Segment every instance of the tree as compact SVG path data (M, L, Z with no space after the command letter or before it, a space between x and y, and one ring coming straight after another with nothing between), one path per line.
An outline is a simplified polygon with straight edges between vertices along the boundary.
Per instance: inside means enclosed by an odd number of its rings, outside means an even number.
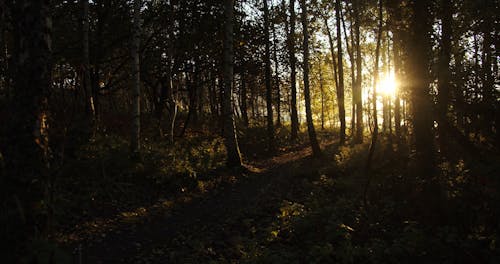
M48 128L50 119L48 102L49 92L52 80L51 71L52 52L51 39L52 25L50 15L51 11L48 1L38 0L19 0L14 5L15 11L14 24L16 49L15 58L17 69L14 82L15 88L12 95L10 109L11 113L5 124L10 128L7 135L8 143L4 149L5 159L5 169L1 177L2 199L6 207L2 208L2 212L14 211L3 215L8 217L6 225L8 234L1 234L3 239L9 242L9 247L15 247L14 251L9 252L6 256L8 262L16 263L19 259L9 259L25 256L27 251L26 244L29 238L45 239L50 231L51 201L47 195L47 188L49 184L49 157L50 153Z
M446 153L447 151L447 125L446 125L448 117L447 117L449 102L451 70L450 68L451 52L452 22L453 7L451 1L452 0L441 0L441 17L442 27L441 46L439 58L438 87L438 106L439 136L440 148L441 152Z
M234 0L225 0L224 5L224 15L225 19L224 32L224 45L223 49L224 51L223 72L224 76L223 93L223 114L224 128L223 132L224 140L227 152L227 167L241 167L242 164L235 124L233 108L233 62L234 58L233 45L233 27L234 5Z
M341 11L341 17L342 27L346 44L346 47L350 62L351 80L352 101L351 124L351 134L353 135L355 144L360 140L356 141L356 135L358 134L356 130L356 106L357 100L356 96L357 94L356 87L357 89L356 82L356 72L354 52L353 49L356 45L354 37L354 34L350 33L350 40L347 34L347 30L344 16ZM352 43L352 48L349 44L350 41ZM352 22L351 27L352 29Z
M134 28L133 31L134 33L132 46L133 68L133 74L134 80L132 94L133 99L132 116L132 123L131 146L131 151L133 156L138 157L140 152L140 125L141 107L140 103L141 97L141 92L140 85L141 87L140 68L140 38L141 34L140 15L141 10L142 2L141 0L134 0L134 20L133 24Z
M365 171L368 175L368 179L365 187L364 194L365 205L366 203L366 196L369 185L372 177L372 173L370 173L371 165L373 158L378 138L379 125L378 124L377 96L377 88L379 80L379 65L380 57L381 43L383 28L383 0L379 0L378 14L379 18L378 20L377 37L377 41L375 55L374 73L373 82L373 94L372 103L373 119L374 125L371 142L369 150L368 156L365 167Z
M335 58L337 57L335 50L334 40L329 26L327 17L323 15L324 25L325 23L326 32L328 37L328 41L329 45L331 58L333 73L333 77L336 89L338 89L339 83L338 79L337 62Z
M296 76L296 68L295 45L295 22L296 18L295 7L295 0L290 0L290 4L289 8L290 12L290 30L288 34L288 50L290 62L290 72L291 106L291 140L293 141L297 139L297 135L299 130L298 116L297 107L297 99Z
M281 127L281 98L280 83L279 70L278 51L277 53L278 47L278 41L277 39L275 26L274 24L272 28L273 40L273 51L274 69L275 79L274 77L275 82L276 98L276 110L277 118L276 125L277 127Z
M265 66L265 77L266 95L267 117L267 125L268 143L268 147L270 151L274 151L275 147L275 137L273 112L272 101L273 103L272 97L271 74L270 48L270 31L269 27L270 25L269 14L269 10L267 0L263 0L264 4L264 30L265 52L264 56Z
M337 95L337 99L338 103L340 124L341 124L339 138L341 144L345 144L346 130L345 108L344 93L344 79L343 56L342 44L341 31L341 22L340 18L341 14L341 0L337 0L335 4L336 16L337 37L338 63L338 78Z
M83 90L85 93L85 97L86 101L85 106L86 113L93 119L95 114L95 110L93 105L92 86L91 87L90 69L89 41L89 0L81 0L83 12L82 17L82 45L83 67Z
M321 150L317 140L316 134L313 122L311 105L311 101L309 81L309 44L308 19L307 15L308 15L306 2L305 0L301 0L301 5L302 13L301 18L303 30L304 39L303 40L303 60L304 92L304 96L306 112L306 118L308 130L309 138L313 153L314 156L321 156Z
M356 111L356 130L355 143L363 143L363 110L362 87L362 62L361 51L360 28L360 5L359 0L354 0L354 30L355 38L356 60L356 81L355 88L353 94L355 99Z
M399 6L399 1L395 0L388 0L387 3L387 9L390 15L389 18L391 23L389 23L393 34L393 49L394 71L395 79L397 80L395 84L394 107L394 124L396 139L399 148L400 148L401 133L401 95L402 65L403 67L402 58L402 35L401 24L402 20L401 15L401 10Z
M429 8L430 0L413 0L411 7L413 12L411 22L411 39L408 44L409 50L409 58L411 67L409 85L410 85L413 114L413 124L415 139L417 168L419 169L418 173L423 177L431 178L435 168L435 161L432 110L431 102L429 97L430 91L430 80L428 66L429 61L430 39L429 33L431 29Z

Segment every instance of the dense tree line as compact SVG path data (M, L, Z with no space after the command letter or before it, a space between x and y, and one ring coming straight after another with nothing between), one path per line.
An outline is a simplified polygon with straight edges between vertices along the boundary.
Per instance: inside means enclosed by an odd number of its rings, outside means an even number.
M464 1L450 0L386 0L374 1L278 0L218 1L190 0L129 1L103 0L87 1L7 0L0 3L0 162L2 206L1 236L20 253L25 252L27 238L48 239L53 231L52 184L61 166L74 155L79 146L101 133L113 133L130 138L131 157L141 160L141 145L146 133L155 135L155 140L167 140L174 144L188 132L206 131L224 138L228 166L241 168L245 160L240 151L239 135L247 128L265 126L268 152L279 149L277 132L286 127L288 140L297 142L300 131L306 131L314 154L322 156L316 133L317 127L333 129L329 133L342 144L361 144L371 136L371 149L378 145L396 151L409 147L419 176L428 180L425 190L428 203L437 196L434 182L438 159L451 158L456 150L483 155L498 153L500 142L498 128L500 123L499 20L499 4L497 0ZM367 169L374 154L370 151Z

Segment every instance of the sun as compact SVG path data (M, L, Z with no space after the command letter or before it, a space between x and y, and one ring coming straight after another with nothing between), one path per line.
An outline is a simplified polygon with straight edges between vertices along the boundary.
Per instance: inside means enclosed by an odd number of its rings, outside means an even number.
M388 74L390 75L386 75L385 78L382 79L378 88L379 89L379 93L383 95L392 97L395 95L397 88L397 82L394 76L394 74Z

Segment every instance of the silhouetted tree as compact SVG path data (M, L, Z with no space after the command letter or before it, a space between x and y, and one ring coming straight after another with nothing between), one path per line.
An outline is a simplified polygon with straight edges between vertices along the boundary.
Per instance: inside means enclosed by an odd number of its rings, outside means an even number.
M271 80L271 76L270 45L270 22L269 15L268 0L263 0L264 6L264 30L265 52L264 56L265 66L265 76L266 96L267 118L267 127L268 147L270 151L274 151L275 147L275 138L273 111L273 101Z
M306 112L306 118L308 130L309 138L312 149L315 156L321 156L321 150L319 145L317 139L312 116L311 101L309 81L309 54L310 56L309 48L308 15L307 9L306 0L301 0L301 5L302 13L301 18L303 30L304 39L303 40L303 64L304 86L304 96Z
M141 13L142 1L140 0L134 0L134 4L133 31L134 33L132 46L133 68L133 73L134 79L132 93L133 100L132 115L133 119L132 120L131 148L132 156L138 156L140 152L140 127L141 105L140 103L141 99L141 92L140 63L140 40L141 32L140 17Z
M297 99L296 76L296 67L295 44L295 23L296 19L295 6L295 0L290 0L289 8L290 12L290 27L287 39L288 41L288 51L290 63L290 78L291 100L291 106L290 104L291 112L291 141L296 140L299 129L298 117L297 108Z
M344 144L346 137L346 122L345 111L344 88L344 75L343 58L343 54L341 32L341 18L340 20L341 12L341 1L337 0L335 4L336 16L337 37L338 63L338 76L337 97L339 112L340 126L340 132L339 136L340 144Z
M225 19L224 32L224 45L223 49L224 51L223 72L224 76L223 93L223 100L224 140L227 152L227 165L230 167L240 167L242 164L234 118L233 97L233 65L234 61L233 40L233 28L234 6L234 0L225 0L224 5L224 15Z
M14 20L15 42L17 46L15 56L16 72L12 94L10 109L11 113L4 124L9 128L7 137L8 143L4 149L5 170L1 176L2 200L2 216L6 216L8 223L2 223L2 238L8 247L13 250L4 255L4 261L11 263L17 263L21 256L32 261L29 250L26 244L30 239L46 239L49 231L50 219L52 214L51 201L48 195L48 189L50 185L48 172L50 155L49 140L49 122L50 118L48 100L52 79L51 71L52 45L51 36L52 28L49 1L39 0L19 0L13 6L15 11Z

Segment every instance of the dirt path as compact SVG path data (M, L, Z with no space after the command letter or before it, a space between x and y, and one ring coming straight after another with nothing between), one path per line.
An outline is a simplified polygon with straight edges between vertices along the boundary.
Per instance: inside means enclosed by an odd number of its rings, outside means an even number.
M305 148L283 154L267 160L252 164L251 172L237 175L227 175L234 179L233 183L224 183L207 192L192 196L187 195L179 198L176 202L163 202L163 206L148 209L149 214L131 214L129 218L125 218L108 233L102 233L100 237L81 244L74 249L74 263L168 263L175 259L189 262L189 255L196 254L206 256L207 263L218 256L218 252L224 251L225 258L238 259L242 253L237 250L239 240L249 236L253 238L260 236L265 239L263 232L255 230L259 227L271 225L283 202L302 196L304 191L300 186L303 174L309 174L314 168L307 166L312 161L310 149Z

